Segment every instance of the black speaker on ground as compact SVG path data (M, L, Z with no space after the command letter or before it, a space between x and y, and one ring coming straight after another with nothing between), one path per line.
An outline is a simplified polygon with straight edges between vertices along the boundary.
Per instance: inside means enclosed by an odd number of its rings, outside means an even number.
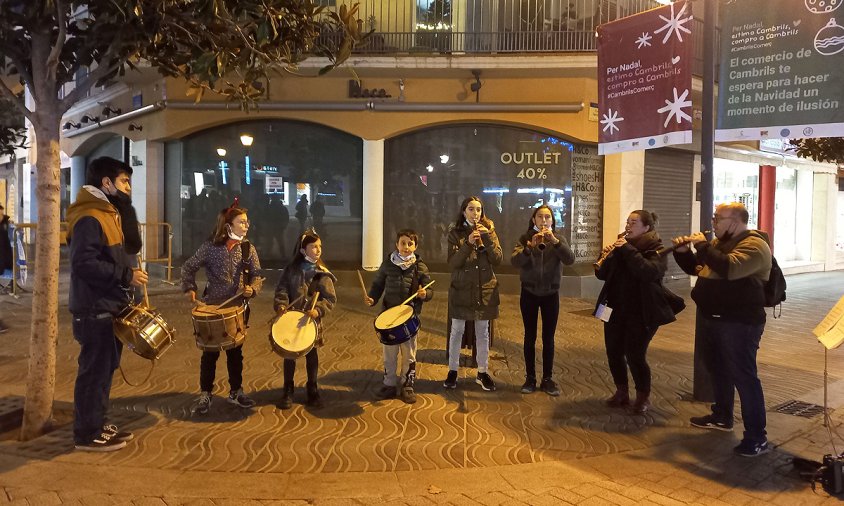
M831 455L824 455L823 461L822 474L822 481L824 489L831 495L837 495L844 492L844 474L841 472L844 471L844 457Z

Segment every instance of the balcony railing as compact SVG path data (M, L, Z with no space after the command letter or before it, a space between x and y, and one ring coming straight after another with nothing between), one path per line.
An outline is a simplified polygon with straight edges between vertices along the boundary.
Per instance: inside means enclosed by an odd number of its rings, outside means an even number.
M596 50L595 30L598 25L661 6L659 2L652 0L318 0L328 8L337 9L341 4L358 3L361 29L373 32L367 42L354 51L360 54L485 54L591 52ZM695 18L695 72L699 74L702 58L702 27L700 21ZM334 34L324 34L329 38L334 38Z
M332 11L343 4L358 3L361 29L374 32L369 44L359 51L371 53L432 52L439 53L466 53L590 51L595 49L594 32L598 25L659 6L656 0L317 0Z

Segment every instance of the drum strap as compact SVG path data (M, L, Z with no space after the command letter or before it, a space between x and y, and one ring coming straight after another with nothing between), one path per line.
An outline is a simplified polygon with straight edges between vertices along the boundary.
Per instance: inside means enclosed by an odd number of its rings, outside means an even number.
M150 360L151 366L145 378L138 383L134 383L130 382L125 373L120 363L119 367L120 371L123 378L126 383L131 386L139 386L147 382L151 376L155 366L156 360Z
M241 247L242 258L243 274L243 280L244 286L251 284L252 280L252 274L249 261L250 259L250 253L251 253L249 241L243 240L240 245Z

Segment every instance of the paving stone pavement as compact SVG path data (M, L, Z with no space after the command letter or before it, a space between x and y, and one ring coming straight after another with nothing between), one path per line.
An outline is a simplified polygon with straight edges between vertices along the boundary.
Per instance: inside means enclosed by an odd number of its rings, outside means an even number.
M822 404L824 351L810 332L841 295L844 271L791 276L782 319L769 319L759 354L760 373L769 410L769 436L776 450L755 460L733 457L731 450L741 435L692 429L687 418L707 412L707 403L691 402L694 311L692 302L675 323L661 328L650 347L654 410L640 417L603 406L612 384L605 362L600 322L590 316L592 301L562 298L554 370L563 395L519 394L524 372L518 296L504 294L492 352L491 372L499 387L497 392L484 392L474 382L474 369L461 367L458 390L444 391L446 298L442 288L424 308L419 345L418 402L410 406L397 399L378 401L374 395L382 380L381 350L371 324L378 311L364 306L355 283L339 284L339 305L323 323L327 344L320 351L320 379L326 406L316 410L304 407L304 367L298 367L295 407L284 412L275 408L281 388L280 358L271 351L267 340L273 283L254 301L245 354L244 388L259 404L246 411L225 402L228 388L224 357L218 363L215 397L209 416L195 417L189 410L198 393L199 352L194 345L188 300L164 286L152 290L151 301L177 330L177 343L158 361L148 383L132 387L117 373L112 394L111 419L137 436L125 449L111 454L74 453L68 424L31 442L0 441L0 504L485 504L812 504L839 500L803 481L790 462L794 456L816 460L844 445L836 431L844 421L844 410L832 410L830 432L822 424L822 416L804 418L773 412L773 408L791 399ZM12 327L0 352L0 411L21 405L25 388L30 308L26 298L2 300L0 310ZM67 310L61 307L56 384L57 419L67 420L71 406L78 348L72 337ZM831 408L844 404L844 357L835 349L828 354ZM150 363L126 351L123 372L132 384L145 377Z

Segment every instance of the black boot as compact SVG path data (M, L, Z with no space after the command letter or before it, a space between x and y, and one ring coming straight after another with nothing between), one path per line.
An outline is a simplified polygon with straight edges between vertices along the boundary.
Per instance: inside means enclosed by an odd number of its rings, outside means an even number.
M285 385L283 388L282 395L277 405L278 409L284 410L292 407L293 399L294 388L292 384L290 385Z
M415 363L411 363L408 372L407 372L404 385L401 391L401 397L404 402L408 404L414 404L417 400L416 395L414 390L415 376Z
M323 407L323 405L317 385L315 382L313 383L310 382L306 384L307 396L307 406L314 408L319 408Z
M636 398L634 403L631 408L632 413L637 414L644 414L650 409L651 405L649 398L650 391L644 391L636 390Z
M624 385L616 385L617 389L613 396L612 396L606 400L607 406L612 407L624 407L629 406L630 402L629 392L629 388L626 384Z

